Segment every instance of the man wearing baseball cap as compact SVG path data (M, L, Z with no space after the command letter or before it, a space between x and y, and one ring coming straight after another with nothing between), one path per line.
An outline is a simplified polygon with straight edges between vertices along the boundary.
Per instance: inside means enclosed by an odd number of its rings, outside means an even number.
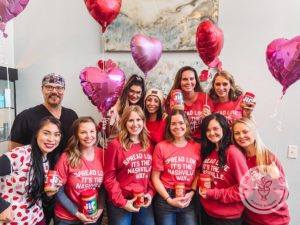
M78 117L76 113L72 110L61 106L64 95L65 89L65 82L64 78L60 75L53 73L45 75L42 81L42 92L44 100L43 104L41 104L23 111L17 115L13 123L10 136L10 140L9 149L11 150L18 146L27 145L31 143L32 137L40 122L43 117L49 116L53 116L61 121L61 125L62 137L59 145L54 151L49 154L49 161L50 169L53 169L54 165L65 148L67 143L67 141L71 134L70 132L70 128L72 124ZM45 217L48 225L52 216L50 208L50 215L46 215L49 213L45 211Z

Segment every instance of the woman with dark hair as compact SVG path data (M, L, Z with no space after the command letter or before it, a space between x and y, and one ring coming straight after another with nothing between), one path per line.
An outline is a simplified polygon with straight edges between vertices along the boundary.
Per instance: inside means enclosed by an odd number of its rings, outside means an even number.
M144 80L141 76L134 74L128 79L120 96L117 102L109 111L107 115L109 119L108 121L107 128L107 133L111 140L112 139L114 138L118 135L119 131L119 119L122 115L124 110L127 106L133 105L137 105L141 107L143 110L144 106L144 97L146 92L146 88Z
M142 225L154 225L154 220L152 206L152 198L154 194L154 189L151 183L150 179L152 164L152 156L153 148L149 141L145 125L146 121L143 111L138 105L133 105L125 108L120 120L120 132L118 137L113 140L108 144L108 148L105 152L105 162L104 166L105 172L104 182L108 195L107 208L109 225L129 225L133 224Z
M0 218L2 217L2 213L6 213L5 221L0 221L9 224L33 224L43 225L45 224L41 198L44 193L44 188L45 174L49 171L48 153L52 152L58 146L61 139L61 125L58 119L51 116L42 119L36 132L34 135L30 145L15 148L12 152L7 152L0 157L0 185L2 202L0 206L1 211ZM49 195L53 195L57 190L53 190Z
M155 198L154 203L154 207L156 220L159 225L196 225L195 205L192 199L195 193L197 184L197 171L200 165L200 144L194 142L190 136L189 123L184 111L180 110L175 110L167 117L166 136L166 140L161 142L156 145L153 156L152 182L158 194ZM182 194L178 195L178 188L180 188Z
M208 96L204 93L202 91L197 73L195 69L189 66L183 66L177 73L173 85L169 93L167 98L166 105L167 112L170 112L170 99L172 91L176 89L180 89L183 93L184 105L184 110L189 120L191 130L191 134L193 138L198 139L200 138L200 126L202 119L206 116L210 114L213 109L212 102Z
M237 119L244 117L250 118L253 110L255 106L255 102L250 102L246 104L242 102L243 97L243 93L242 89L235 84L234 78L229 72L222 70L224 71L218 71L215 75L212 82L212 86L209 92L209 97L213 100L214 108L213 113L219 113L226 117L230 125Z
M290 221L289 209L286 200L288 193L286 185L285 173L281 164L277 157L267 148L263 142L253 121L246 118L243 118L235 121L232 128L233 132L233 139L235 143L245 155L248 167L251 172L251 185L247 184L249 189L249 187L261 186L262 176L269 184L271 180L272 187L269 196L271 197L275 204L267 204L269 212L264 208L261 198L259 190L252 189L252 196L246 201L251 203L245 208L244 215L244 225L288 225ZM258 203L263 207L252 207ZM254 200L253 203L248 200Z
M64 185L58 194L58 200L55 206L56 223L59 225L72 224L83 224L87 223L92 224L100 224L102 221L97 221L102 213L103 209L98 209L94 215L88 216L81 211L80 206L83 191L94 190L98 194L103 180L103 150L97 147L96 148L97 140L97 132L96 128L97 126L94 120L90 117L81 117L74 121L71 131L72 131L72 135L68 142L67 148L60 158L55 168L59 175ZM98 196L97 198L98 205L101 205L98 200ZM60 192L64 191L65 196Z
M157 89L153 88L149 90L148 90L145 97L145 108L144 110L146 118L146 126L148 130L149 134L149 138L151 142L154 146L159 142L163 140L165 135L164 136L165 131L166 121L165 119L166 115L164 112L164 104L163 106L164 101L163 92Z
M238 148L231 144L231 130L225 117L220 114L212 114L204 118L201 126L202 142L202 173L207 174L211 176L211 188L200 188L201 203L207 215L207 224L214 225L228 224L236 225L240 225L242 221L241 217L244 207L239 194L239 183L243 176L248 170L245 158Z

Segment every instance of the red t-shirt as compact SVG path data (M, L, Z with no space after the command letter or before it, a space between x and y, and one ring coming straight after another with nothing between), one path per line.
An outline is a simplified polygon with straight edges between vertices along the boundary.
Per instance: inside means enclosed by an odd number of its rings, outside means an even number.
M143 150L141 144L132 144L131 148L126 151L121 145L117 137L108 144L108 148L105 152L105 163L104 167L105 173L104 184L106 189L108 193L109 200L117 207L124 207L128 199L133 198L133 191L135 187L143 188L145 193L150 193L153 197L154 193L154 189L150 179L152 164L152 158L153 148L151 144L146 150Z
M160 178L163 184L167 188L173 189L176 183L185 183L185 189L189 190L195 177L196 170L199 168L201 162L200 157L200 151L201 145L193 141L189 141L186 146L182 147L177 147L171 142L165 140L157 144L154 151L153 156L153 170L157 171L161 171Z
M203 108L206 103L206 98L207 100L207 104L210 108L211 111L213 111L213 105L212 101L209 96L205 93L203 93L199 92L197 98L195 102L194 102L190 105L184 104L184 110L188 118L190 124L190 128L192 133L192 137L198 139L200 139L201 136L200 131L200 126L203 118L204 118L202 114L203 114Z
M69 165L67 153L63 153L55 167L55 169L58 173L61 178L63 183L65 187L64 191L73 203L79 207L81 199L80 195L82 191L90 189L95 189L99 191L101 185L103 181L103 174L104 176L103 167L103 150L99 148L95 147L94 152L94 159L91 161L86 160L83 156L81 159L81 166L78 168L73 168ZM55 207L55 215L61 219L70 220L78 220L78 218L72 214L66 209L57 201Z
M243 112L241 107L240 104L242 100L243 96L241 95L238 99L234 101L222 102L214 102L214 113L218 113L226 117L226 118L230 125L232 125L235 120L242 118L242 114Z
M286 202L284 202L281 208L269 214L259 214L254 212L247 208L246 207L244 213L245 221L251 225L288 225L290 221L289 211L288 206ZM285 181L285 176L282 165L280 163L278 159L273 155L270 157L275 163L280 172L280 174L284 179ZM254 157L247 157L247 164L249 168L252 168L256 166L256 156L252 156Z
M153 145L154 146L158 143L164 140L165 138L165 134L166 120L164 119L157 121L151 121L149 119L146 123L146 126L149 132L149 138L151 142Z
M219 167L219 158L218 153L215 149L211 153L202 163L202 169L203 173L212 175L213 180L212 185L212 189L207 189L206 195L207 199L201 198L202 204L207 214L213 217L219 218L232 219L240 218L244 209L244 206L240 198L239 189L239 183L244 174L248 171L248 169L245 158L241 151L234 146L235 145L230 145L226 151L226 157L227 161L226 165L222 168Z

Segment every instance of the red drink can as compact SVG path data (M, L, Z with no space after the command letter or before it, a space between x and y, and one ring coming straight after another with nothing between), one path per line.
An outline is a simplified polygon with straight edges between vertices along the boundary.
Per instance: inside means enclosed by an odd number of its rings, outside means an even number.
M58 185L60 179L58 174L57 171L53 170L49 170L46 176L45 182L44 185L44 190L47 191L55 191L57 189L57 185Z
M184 197L185 195L185 184L183 183L176 183L175 186L175 195L176 199L178 197Z
M90 190L86 190L82 192L81 193L81 206L80 204L81 212L84 214L88 216L91 216L97 213L98 207L97 198L97 194L96 190L92 189L88 189Z
M247 104L251 104L254 103L255 96L256 95L250 92L246 92L242 100L242 102L246 104L247 106Z
M204 173L200 174L199 179L199 180L198 184L199 188L204 189L211 189L211 176L208 174L202 174Z
M133 196L137 198L136 199L133 203L133 204L135 208L139 208L143 206L145 202L144 194L145 196L143 188L139 187L135 187L133 191Z
M184 103L182 91L179 89L175 89L171 92L170 103L170 109L175 109L184 110Z

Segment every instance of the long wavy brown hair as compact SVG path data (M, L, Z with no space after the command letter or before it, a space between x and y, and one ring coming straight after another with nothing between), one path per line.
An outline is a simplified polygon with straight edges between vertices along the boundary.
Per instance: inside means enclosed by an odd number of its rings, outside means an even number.
M119 134L119 140L123 148L127 151L129 150L132 144L132 142L130 139L130 134L127 129L126 125L132 112L136 112L138 115L143 121L143 128L139 135L139 140L143 148L143 150L146 150L150 145L150 143L148 137L148 132L145 125L146 123L146 118L141 107L137 105L133 105L125 108L120 120L120 126L121 130Z
M80 149L79 137L78 136L79 127L82 123L86 123L90 122L94 124L95 126L95 131L97 126L97 125L92 117L81 117L79 118L73 122L71 130L72 134L73 135L69 138L67 146L65 151L66 151L68 157L68 161L70 165L72 168L76 168L81 166L81 161L82 153ZM98 136L97 139L95 143L95 146L98 142Z
M185 66L181 68L177 71L173 84L170 90L165 103L166 111L169 112L171 111L170 106L170 97L173 90L178 89L182 90L181 85L182 75L184 71L191 71L194 73L196 84L194 90L196 92L203 92L202 87L201 89L199 78L197 74L197 72L193 67L189 66Z
M138 105L142 108L144 108L144 99L146 92L146 88L144 78L136 74L133 74L128 80L125 84L124 88L119 99L119 106L117 110L118 110L119 115L122 115L125 108L129 105L128 96L130 89L133 85L140 86L142 90L141 96L139 101L135 104Z
M225 79L229 81L230 85L229 96L229 100L234 101L238 99L243 93L242 89L238 86L236 84L233 75L232 75L228 72L224 70L220 71L218 71L214 76L213 80L212 81L212 86L209 92L209 95L212 100L217 101L219 100L219 98L214 88L216 78L220 76L224 77Z

